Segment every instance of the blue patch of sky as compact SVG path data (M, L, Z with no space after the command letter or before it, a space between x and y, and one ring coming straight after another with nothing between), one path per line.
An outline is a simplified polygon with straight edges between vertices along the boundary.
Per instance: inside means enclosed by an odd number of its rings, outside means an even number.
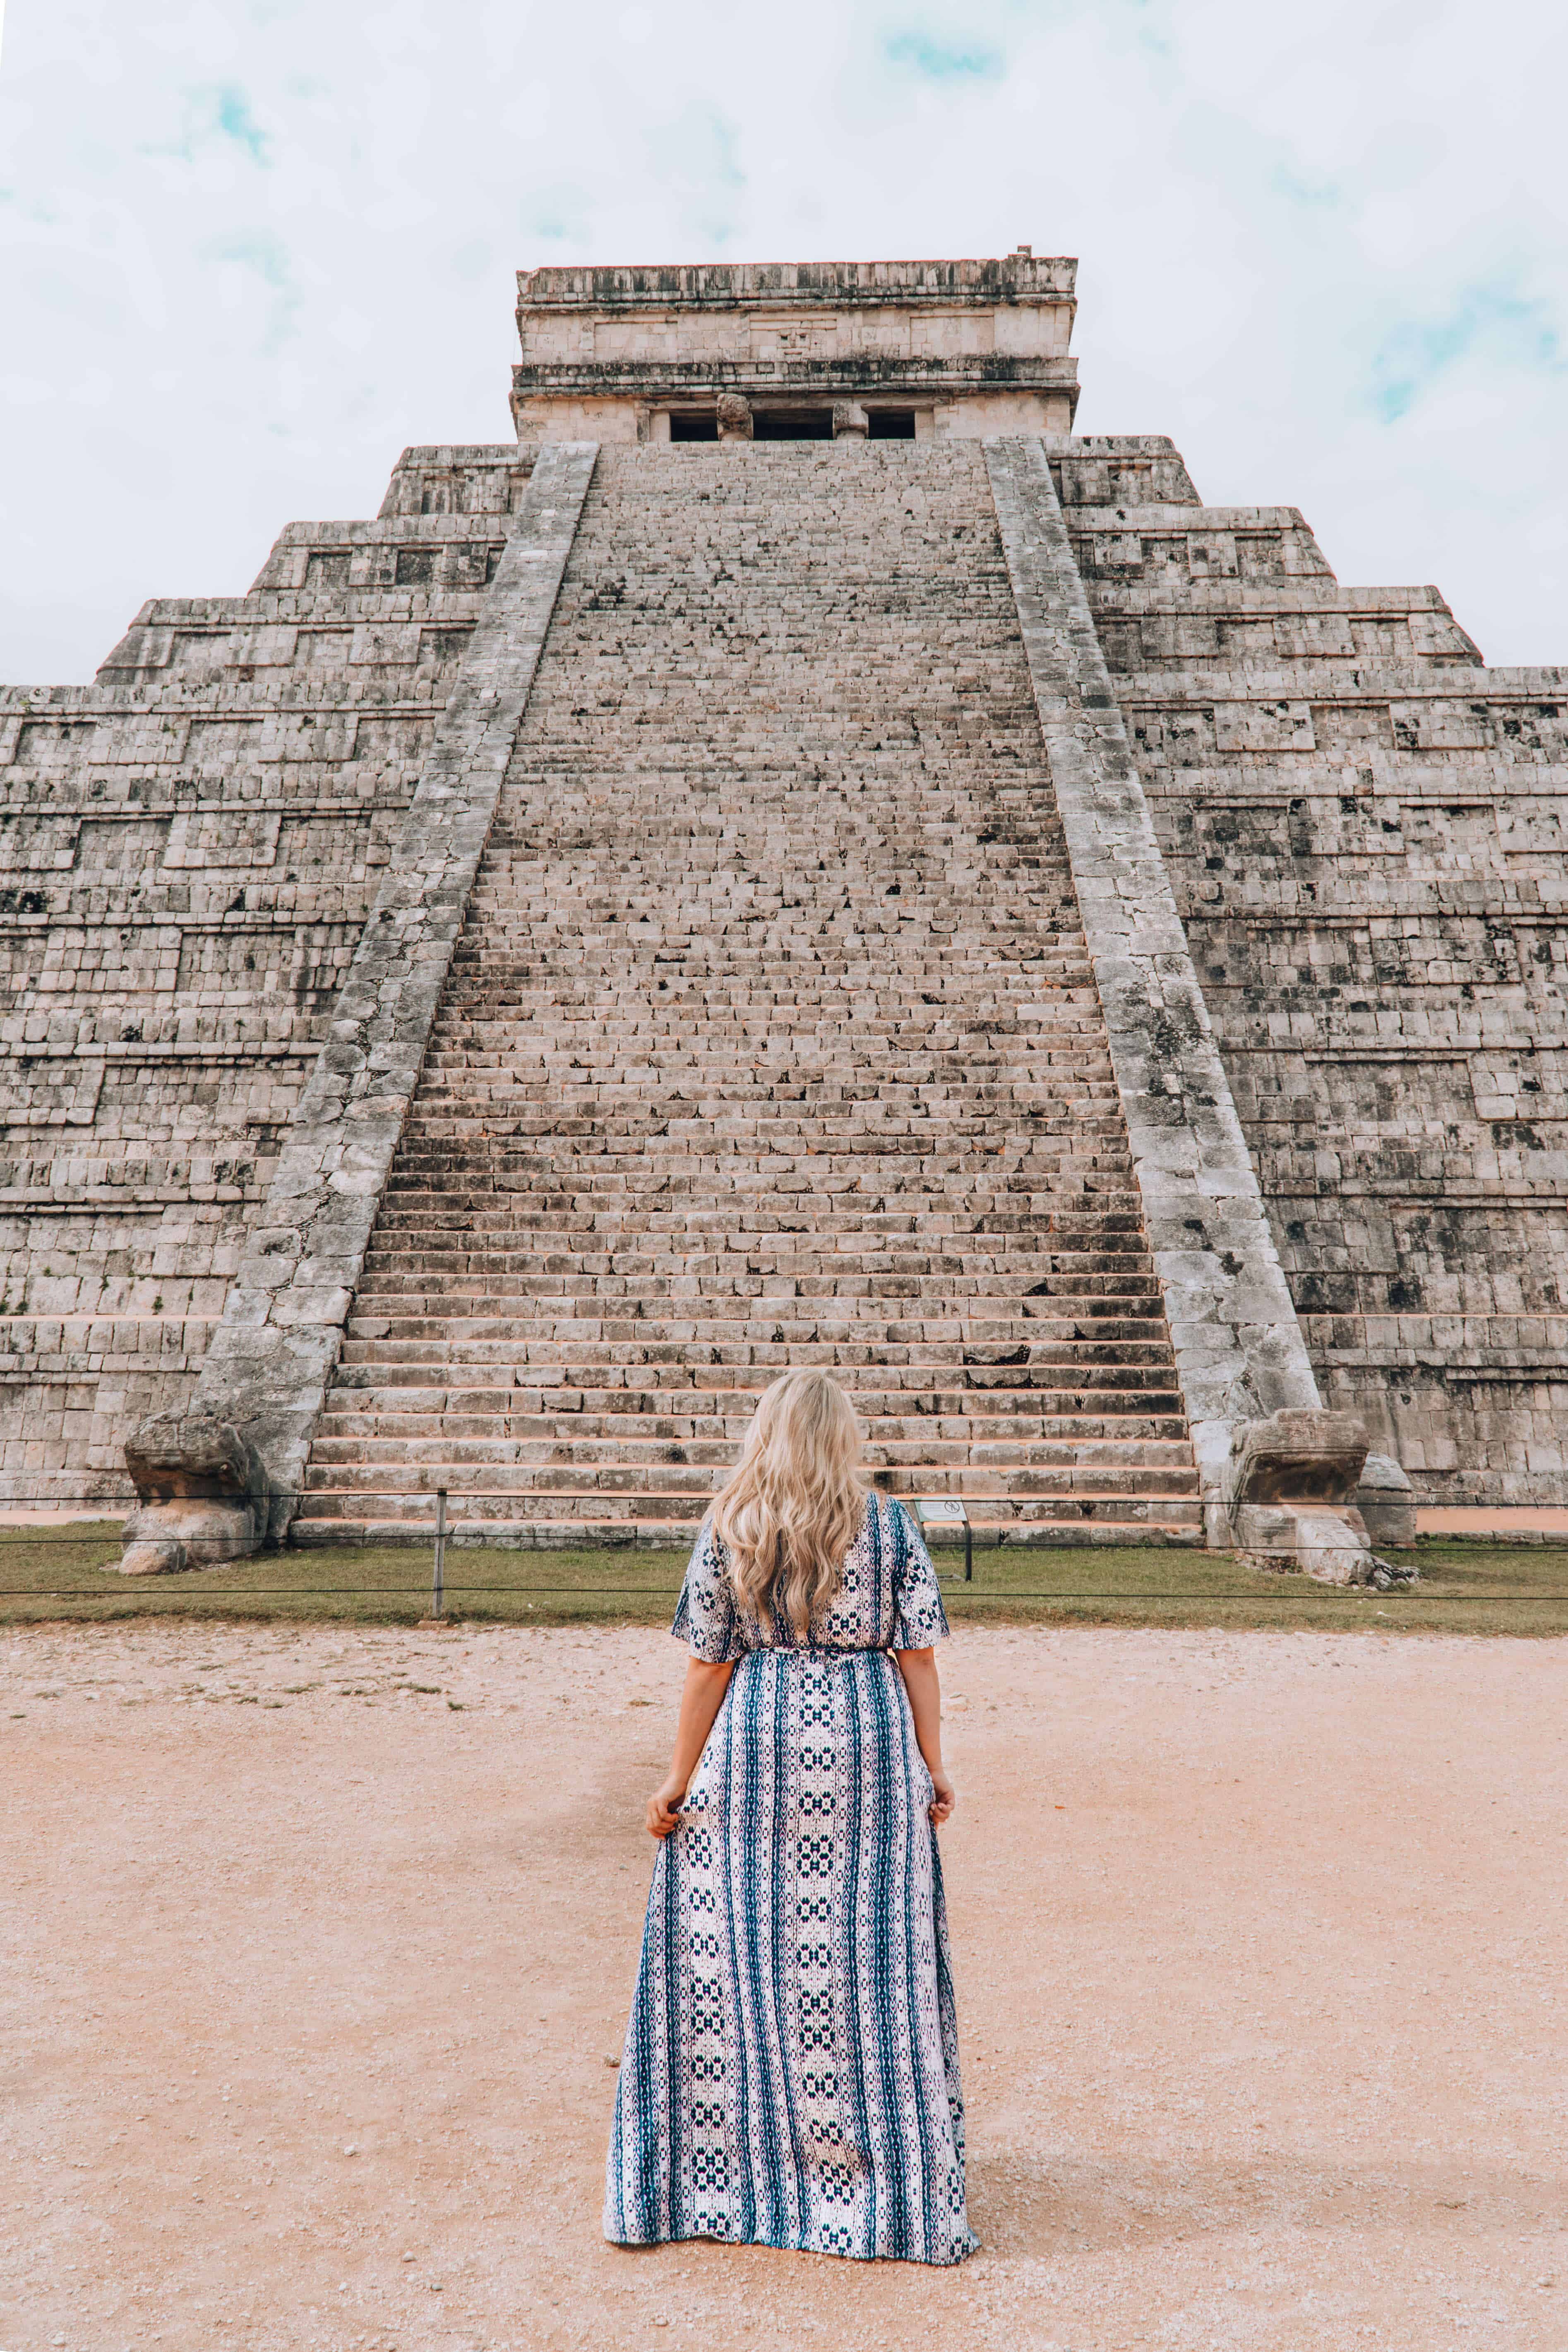
M257 164L267 168L270 163L270 140L255 120L247 93L238 85L224 83L186 87L183 93L186 110L182 133L177 139L146 152L175 155L184 162L193 162L199 149L224 142L238 147Z
M520 217L522 234L555 243L584 243L589 236L593 208L585 193L576 186L565 184L538 189L521 205Z
M721 173L727 184L738 188L745 184L745 174L741 165L737 150L737 135L733 125L716 115L714 119L714 135L720 156Z
M655 175L681 201L680 215L686 230L722 246L736 233L730 198L746 185L746 174L741 163L737 129L715 108L692 102L678 117L648 132L647 143Z
M1293 205L1309 209L1334 209L1343 202L1342 193L1337 184L1324 176L1310 174L1296 166L1276 165L1270 175L1270 184L1274 191Z
M1546 303L1499 289L1479 287L1461 294L1446 319L1404 322L1389 331L1373 354L1369 368L1369 404L1383 423L1397 422L1458 362L1477 353L1489 353L1508 368L1558 374L1567 366L1560 333Z
M209 243L201 249L200 259L210 265L238 267L251 270L273 294L261 349L268 353L277 350L293 331L302 299L294 279L288 250L278 236L267 230L239 230Z
M940 82L994 81L1001 79L1005 68L1002 50L983 41L951 39L922 31L909 31L885 37L882 46L884 58L892 66L906 68L929 79Z
M251 268L277 291L292 286L288 252L277 236L267 231L239 231L210 243L203 250L203 258L224 263L233 263Z

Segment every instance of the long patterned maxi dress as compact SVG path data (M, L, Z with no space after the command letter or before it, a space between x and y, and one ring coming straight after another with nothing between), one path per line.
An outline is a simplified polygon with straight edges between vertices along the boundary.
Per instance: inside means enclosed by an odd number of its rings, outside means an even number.
M893 1650L926 1647L949 1631L930 1557L902 1506L873 1495L835 1601L804 1642L738 1613L721 1547L705 1526L689 1564L672 1630L700 1659L737 1664L674 1831L658 1849L619 2079L606 2173L605 2237L630 2245L703 2237L852 2256L955 2263L975 2248L965 2211L963 2117L949 1948L939 1856L927 1810L933 1794Z

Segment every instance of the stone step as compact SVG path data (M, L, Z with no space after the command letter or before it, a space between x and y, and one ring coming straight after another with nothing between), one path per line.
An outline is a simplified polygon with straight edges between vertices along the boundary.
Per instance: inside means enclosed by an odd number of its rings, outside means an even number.
M1017 1173L1014 1190L998 1191L995 1165L984 1171L985 1189L970 1181L944 1181L939 1171L900 1191L858 1193L843 1182L826 1179L805 1189L791 1177L787 1192L765 1193L739 1186L721 1192L671 1181L639 1187L630 1172L615 1186L576 1189L564 1175L529 1188L455 1189L449 1193L393 1190L384 1196L372 1246L378 1250L463 1248L490 1251L532 1246L535 1234L625 1231L668 1234L711 1230L790 1236L801 1232L947 1238L969 1234L1070 1231L1096 1214L1095 1202L1103 1197L1108 1216L1135 1215L1137 1204L1114 1177L1099 1195L1076 1178L1056 1193L1050 1169L1030 1163L1026 1170L1002 1171L1001 1181Z
M895 1237L934 1234L975 1238L1034 1230L1089 1230L1108 1218L1136 1224L1140 1207L1136 1192L1119 1171L1095 1171L1066 1180L1032 1169L1010 1189L982 1192L974 1187L931 1186L916 1200L907 1194L889 1202L841 1188L804 1200L797 1190L770 1193L735 1188L702 1193L630 1188L576 1191L562 1175L527 1191L416 1198L403 1191L391 1194L373 1247L503 1248L541 1232L567 1236L609 1230L677 1234L720 1221L725 1229L767 1233L881 1234Z
M691 1486L661 1486L654 1482L626 1486L580 1486L548 1472L521 1478L510 1486L477 1494L445 1488L449 1525L510 1515L508 1506L533 1506L555 1519L683 1519L695 1533L722 1478L710 1473ZM1121 1522L1200 1522L1202 1506L1189 1494L1135 1494L1091 1489L1037 1491L963 1491L963 1505L978 1517L999 1519L1117 1519ZM434 1528L436 1491L384 1495L368 1486L351 1489L312 1489L300 1505L300 1517L331 1522L377 1512L387 1519L418 1517L418 1524ZM913 1473L900 1473L904 1494L917 1494L921 1484L907 1484Z
M433 1445L461 1440L508 1440L538 1418L590 1417L662 1420L681 1410L732 1417L749 1411L768 1384L763 1372L749 1383L721 1388L617 1388L547 1380L511 1391L504 1405L394 1403L353 1388L340 1390L320 1423L320 1459L343 1461L344 1444L409 1439ZM1080 1372L1076 1385L1032 1385L1028 1388L931 1388L924 1382L906 1388L852 1388L853 1403L868 1427L913 1410L926 1418L967 1418L977 1423L1033 1413L1155 1413L1181 1411L1173 1373L1150 1369L1121 1381L1104 1366L1098 1380Z
M1169 1361L1147 1365L1084 1365L995 1368L994 1379L978 1367L932 1370L921 1366L845 1376L844 1384L864 1417L909 1409L907 1400L919 1399L917 1409L934 1412L1024 1411L1093 1397L1106 1412L1122 1410L1124 1400L1175 1396L1174 1369ZM733 1366L700 1367L706 1378L680 1378L678 1367L621 1367L535 1366L520 1380L501 1414L535 1411L625 1412L637 1402L651 1412L673 1410L681 1402L706 1409L716 1397L731 1400L724 1409L738 1412L743 1396L754 1401L776 1375L770 1366L738 1372ZM348 1412L362 1420L368 1410L353 1384L328 1410ZM447 1409L471 1418L486 1409L466 1403ZM416 1409L403 1405L399 1417Z
M721 1235L783 1244L819 1235L830 1249L841 1236L874 1243L928 1243L940 1248L973 1241L1011 1246L1021 1240L1048 1241L1054 1233L1091 1237L1102 1223L1100 1213L1071 1193L1061 1211L1053 1211L1037 1192L1020 1192L1011 1208L994 1205L983 1217L963 1202L928 1192L919 1209L859 1211L834 1206L843 1195L799 1196L757 1212L743 1195L681 1205L658 1196L639 1202L629 1194L591 1211L577 1212L543 1196L536 1206L521 1194L509 1210L454 1207L442 1223L428 1210L403 1215L394 1197L378 1223L371 1254L379 1262L401 1259L503 1269L497 1262L546 1246L570 1246L575 1239L612 1243L621 1237L655 1242ZM1120 1192L1107 1195L1106 1215L1125 1228L1137 1213Z
M660 1167L651 1181L647 1153L627 1161L618 1150L584 1150L585 1136L572 1129L529 1143L504 1122L492 1132L482 1126L463 1135L464 1161L454 1163L447 1139L411 1139L410 1159L397 1167L397 1182L387 1196L386 1215L403 1223L416 1218L422 1207L448 1222L456 1211L499 1220L537 1205L584 1211L625 1209L630 1198L658 1214L723 1205L755 1216L771 1208L800 1211L799 1183L792 1171L775 1174L741 1170L731 1160L712 1173ZM1058 1202L1068 1211L1093 1197L1136 1194L1123 1136L1096 1112L1092 1125L1063 1119L1061 1134L1047 1133L1036 1119L996 1137L1015 1156L964 1152L965 1167L952 1166L937 1135L928 1134L921 1164L814 1170L825 1212L831 1214L1015 1213L1033 1200L1042 1210Z
M699 1293L712 1299L826 1301L837 1298L862 1313L867 1303L921 1297L938 1286L944 1304L984 1298L998 1302L1037 1297L1158 1296L1145 1247L1138 1237L1128 1236L1122 1248L1112 1234L1100 1249L1027 1254L1017 1270L979 1260L963 1274L931 1263L949 1255L932 1251L908 1267L858 1268L828 1256L772 1270L740 1262L749 1254L739 1250L689 1273L694 1257L672 1254L658 1270L640 1265L633 1274L586 1265L574 1253L563 1253L565 1268L552 1258L529 1277L497 1276L471 1294L464 1292L460 1281L422 1286L411 1277L410 1295L429 1297L447 1305L472 1295L477 1309L514 1297L542 1305L549 1299L637 1297L644 1316L666 1306L678 1314Z
M957 1365L961 1348L1031 1348L1046 1339L1057 1344L1082 1337L1087 1347L1154 1347L1167 1361L1171 1347L1162 1318L1123 1315L1115 1301L1097 1303L1101 1311L1072 1320L1064 1317L920 1322L857 1328L855 1336L824 1339L819 1318L801 1322L769 1319L751 1325L712 1321L649 1331L642 1322L568 1318L513 1323L507 1339L437 1332L427 1338L392 1337L379 1331L346 1337L340 1360L345 1380L355 1368L378 1365L426 1371L468 1365L477 1370L522 1373L541 1349L543 1360L593 1361L602 1353L627 1361L701 1360L771 1365L775 1373L798 1361L848 1366L903 1360L911 1350L955 1352L935 1359Z
M900 1124L865 1120L851 1133L841 1133L816 1117L797 1120L795 1133L770 1137L766 1153L743 1148L744 1121L737 1114L733 1131L725 1130L726 1106L684 1098L647 1110L641 1126L628 1118L583 1118L562 1089L551 1119L489 1107L428 1119L422 1111L408 1131L409 1160L400 1172L400 1189L417 1189L421 1179L445 1190L457 1179L450 1147L458 1139L474 1158L473 1181L485 1184L505 1177L526 1191L549 1173L583 1188L611 1186L631 1168L660 1162L659 1174L674 1181L681 1161L696 1168L703 1143L724 1149L723 1185L766 1193L775 1143L787 1142L790 1158L821 1157L826 1176L842 1161L847 1181L907 1191L909 1171L862 1160L868 1147L896 1144L921 1156L921 1175L944 1182L992 1174L1016 1179L1016 1169L989 1170L985 1154L1038 1155L1047 1173L1115 1171L1126 1142L1114 1099L1098 1093L1047 1105L1003 1106L979 1125L972 1121L950 1138L943 1122L907 1114Z
M866 1249L798 1251L767 1246L740 1237L727 1251L653 1252L626 1247L509 1254L509 1270L442 1270L425 1262L404 1265L393 1255L367 1271L360 1294L360 1311L419 1312L425 1300L472 1315L559 1291L563 1276L631 1278L662 1285L703 1279L773 1286L773 1295L782 1295L785 1285L805 1280L832 1296L839 1286L895 1278L936 1282L947 1276L1015 1283L1026 1292L1044 1276L1137 1274L1152 1288L1147 1253L1138 1237L1118 1250L1113 1238L1094 1250L1054 1252L1044 1261L1037 1247L966 1252L956 1243L913 1252Z
M688 1325L661 1318L659 1328L733 1348L740 1344L777 1342L804 1349L823 1344L825 1334L840 1333L863 1345L868 1332L881 1345L902 1336L915 1344L931 1332L933 1319L888 1322L880 1301L858 1320L839 1300L822 1301L811 1320L747 1312L763 1302L736 1299L734 1316L727 1324L716 1311L721 1302L708 1297L690 1302L701 1318ZM561 1337L573 1328L568 1318L509 1318L505 1317L398 1317L354 1312L348 1320L344 1361L356 1360L349 1351L358 1346L392 1361L391 1350L402 1345L423 1360L434 1346L447 1344L466 1351L487 1346L501 1360L516 1360L518 1350L546 1332ZM1017 1301L994 1302L999 1311L991 1318L972 1312L963 1336L992 1344L1025 1343L1040 1326L1017 1315ZM1161 1329L1158 1297L1151 1297L1133 1318L1140 1336ZM595 1298L591 1305L599 1311L584 1317L584 1328L591 1331L603 1328L606 1302ZM634 1319L618 1326L630 1334L648 1332L648 1322ZM1102 1331L1107 1326L1093 1322L1088 1308L1078 1310L1086 1328ZM1125 1308L1127 1300L1113 1296L1108 1303L1112 1308Z
M952 1281L971 1286L1009 1279L1005 1258L982 1253L929 1251L909 1255L894 1252L843 1252L837 1256L764 1250L752 1245L722 1254L553 1253L539 1255L531 1273L477 1277L421 1278L417 1269L384 1268L364 1279L356 1306L360 1314L426 1315L447 1311L466 1318L503 1309L509 1302L531 1299L568 1279L578 1286L632 1285L647 1299L679 1294L679 1285L710 1281L725 1287L779 1280L816 1284L830 1297L847 1286ZM1113 1241L1093 1252L1052 1254L1051 1272L1104 1276L1128 1266L1145 1272L1147 1255L1139 1242L1118 1253ZM1037 1254L1019 1250L1019 1286L1041 1270Z
M667 1444L662 1460L651 1450L624 1458L607 1447L575 1449L575 1459L563 1445L489 1466L507 1493L569 1496L665 1494L710 1498L727 1477L730 1465L715 1448L706 1459L672 1465ZM965 1494L1000 1498L1189 1499L1197 1493L1195 1473L1177 1465L1124 1462L998 1463L958 1462L951 1454L925 1465L949 1481L961 1477ZM334 1507L354 1492L432 1493L450 1478L447 1492L473 1493L472 1464L437 1462L418 1466L427 1474L393 1488L384 1487L383 1466L373 1462L324 1464L310 1487L310 1496L334 1498Z
M1124 1473L1152 1469L1171 1492L1189 1492L1194 1475L1190 1443L1166 1422L1156 1434L1139 1436L1121 1419L1099 1434L1076 1425L1032 1422L1023 1438L994 1430L968 1442L950 1440L923 1422L915 1437L887 1440L871 1448L879 1476L915 1465L945 1465L954 1480L1005 1489L1018 1477L1078 1471L1117 1483ZM619 1419L596 1431L579 1415L562 1416L559 1433L510 1441L498 1459L479 1452L472 1459L421 1465L412 1470L400 1454L391 1465L353 1462L312 1465L309 1484L337 1491L355 1482L384 1491L434 1492L450 1475L468 1489L483 1489L487 1467L505 1486L519 1464L528 1467L564 1458L567 1450L600 1449L605 1461L640 1462L656 1456L724 1468L732 1464L735 1446L718 1423L710 1433L678 1439L662 1423L658 1432L639 1431Z
M797 1182L703 1185L669 1180L649 1185L647 1171L610 1171L574 1159L569 1142L559 1167L537 1155L517 1181L498 1189L479 1181L480 1171L450 1170L447 1185L434 1189L403 1168L379 1214L377 1235L457 1227L487 1234L510 1233L520 1219L542 1213L578 1216L638 1214L652 1219L722 1214L752 1222L771 1213L798 1219L805 1208ZM826 1218L866 1223L880 1217L920 1231L924 1221L961 1218L975 1224L1023 1215L1076 1214L1101 1198L1113 1212L1137 1202L1130 1173L1110 1151L1089 1143L1077 1155L1031 1153L1026 1166L983 1164L966 1171L921 1170L920 1184L833 1180L813 1190L809 1204Z
M367 1393L397 1411L504 1410L519 1392L544 1382L700 1389L726 1379L733 1385L764 1384L776 1377L782 1361L797 1360L797 1350L696 1352L679 1343L584 1347L563 1342L534 1342L526 1362L485 1363L382 1361L374 1350L345 1363L336 1390L348 1410L363 1411ZM879 1386L930 1390L934 1384L973 1381L979 1386L1049 1375L1059 1384L1105 1372L1131 1382L1144 1367L1168 1373L1173 1355L1165 1342L1083 1342L970 1356L954 1349L943 1360L929 1348L870 1350L817 1349L819 1359L839 1366L847 1386L858 1394L860 1381L874 1380Z
M966 1448L941 1443L909 1444L876 1453L870 1465L879 1483L914 1492L959 1493L973 1498L1081 1496L1191 1499L1198 1493L1189 1449L1180 1438L1123 1441L1058 1438L1025 1445L996 1444ZM664 1467L651 1446L622 1453L606 1448L599 1465L568 1462L565 1443L517 1449L509 1460L421 1464L402 1478L374 1463L324 1465L307 1481L307 1498L335 1513L354 1495L380 1496L383 1505L433 1497L439 1488L463 1497L533 1490L561 1475L577 1491L597 1490L616 1467L644 1473L663 1489L716 1493L733 1464L734 1447L714 1439L679 1447L663 1443ZM675 1469L668 1465L672 1452L682 1457Z
M922 1422L919 1441L895 1440L871 1447L879 1463L949 1463L983 1482L1055 1474L1084 1466L1115 1483L1130 1473L1154 1473L1154 1484L1185 1491L1192 1476L1192 1447L1181 1433L1136 1438L1121 1417L1106 1425L1110 1434L1088 1433L1080 1426L1030 1421L1030 1434L1021 1440L988 1430L984 1438L957 1445ZM722 1470L733 1463L733 1442L718 1420L710 1433L678 1440L664 1428L651 1433L616 1417L603 1430L593 1430L579 1413L563 1413L560 1433L507 1441L497 1457L469 1448L460 1463L446 1463L438 1445L434 1465L418 1466L417 1489L435 1491L447 1469L472 1483L489 1460L498 1477L510 1477L513 1467L548 1463L696 1463ZM334 1487L361 1476L372 1485L388 1482L388 1465L374 1465L357 1454L347 1461L312 1464L311 1475Z
M509 1436L471 1440L442 1437L339 1441L321 1436L312 1448L310 1480L332 1481L352 1465L374 1458L378 1473L394 1480L400 1468L429 1461L458 1465L507 1461L525 1444L625 1435L627 1440L661 1439L677 1445L710 1438L738 1447L749 1423L754 1399L749 1397L732 1412L670 1409L582 1411L564 1408L510 1416ZM1102 1441L1130 1446L1145 1438L1180 1438L1185 1427L1178 1407L1161 1411L1162 1399L1127 1399L1122 1409L1094 1410L1100 1400L1063 1398L1053 1410L1034 1402L1026 1412L976 1415L957 1410L862 1416L871 1457L899 1460L910 1450L966 1461L974 1446L1001 1447L1006 1454L1039 1442L1073 1445Z
M932 1288L941 1291L928 1305L974 1317L987 1310L1010 1316L1025 1315L1027 1297L1049 1298L1064 1313L1097 1298L1140 1302L1135 1311L1149 1317L1162 1312L1157 1286L1136 1261L1122 1272L1101 1267L1063 1270L1033 1281L994 1274L926 1276L872 1273L793 1276L785 1286L769 1288L773 1276L743 1270L690 1277L584 1272L542 1276L519 1290L513 1315L501 1287L473 1297L442 1291L367 1295L351 1313L351 1327L367 1326L358 1336L375 1337L371 1322L390 1334L395 1324L447 1324L476 1336L479 1325L493 1326L491 1336L500 1337L518 1320L536 1321L544 1315L632 1313L647 1323L684 1318L700 1309L710 1320L727 1315L754 1322L786 1310L794 1322L807 1309L826 1319L879 1322L926 1301Z
M1152 1544L1201 1548L1204 1538L1201 1510L1177 1504L1161 1507L1158 1516L1104 1516L1042 1506L1038 1511L998 1506L993 1516L973 1518L977 1541L1012 1545L1084 1548ZM564 1518L528 1509L515 1517L465 1515L450 1538L458 1554L466 1544L542 1549L688 1546L696 1540L701 1516L693 1512L659 1518L639 1513L619 1517ZM294 1523L290 1540L304 1548L405 1544L428 1554L434 1525L434 1500L426 1517L377 1517L367 1511L338 1519L303 1511ZM448 1570L448 1584L458 1594L461 1577L456 1562ZM938 1572L957 1576L943 1547Z
M1064 1245L1080 1247L1109 1233L1120 1241L1142 1233L1136 1202L1120 1192L1089 1202L1070 1195L1062 1206L1029 1209L1024 1195L1011 1215L977 1216L941 1208L940 1195L930 1201L926 1213L858 1213L854 1206L796 1199L787 1213L774 1204L760 1214L739 1198L686 1206L662 1206L658 1199L584 1214L542 1205L534 1212L521 1205L497 1234L476 1234L468 1219L444 1231L408 1220L380 1229L368 1255L378 1260L471 1262L536 1256L540 1247L605 1246L606 1240L668 1246L688 1237L699 1240L724 1239L746 1246L818 1244L826 1255L846 1245L964 1247L979 1251L1036 1249L1054 1236Z

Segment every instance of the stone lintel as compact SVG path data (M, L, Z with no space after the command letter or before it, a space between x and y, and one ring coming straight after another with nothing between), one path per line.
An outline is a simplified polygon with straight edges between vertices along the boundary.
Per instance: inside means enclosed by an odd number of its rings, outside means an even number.
M311 1440L368 1244L531 685L597 454L595 443L556 442L540 452L458 678L441 715L385 879L366 922L314 1069L289 1123L264 1209L247 1242L186 1413L132 1432L125 1456L145 1508L205 1501L226 1517L217 1557L232 1557L285 1531L296 1509ZM247 1525L238 1503L237 1463L245 1465ZM227 1463L226 1483L209 1494L216 1463Z
M986 460L1090 960L1101 1002L1152 1258L1159 1276L1199 1470L1210 1543L1234 1542L1233 1442L1238 1428L1289 1410L1323 1415L1316 1381L1266 1213L1050 474L1047 441L1035 437L986 441Z
M779 264L716 263L650 266L550 266L517 273L519 317L531 310L684 310L700 308L860 307L972 307L986 310L1008 302L1072 304L1076 294L1076 257L1037 256L1020 250L997 258Z
M705 407L725 394L739 394L759 406L785 409L826 405L845 398L889 406L949 406L981 398L1042 401L1062 413L1069 425L1079 397L1076 358L943 357L858 355L776 362L740 355L713 354L696 360L613 359L516 362L512 369L511 409L521 440L552 438L530 421L548 417L557 406L589 401L641 401L662 408Z

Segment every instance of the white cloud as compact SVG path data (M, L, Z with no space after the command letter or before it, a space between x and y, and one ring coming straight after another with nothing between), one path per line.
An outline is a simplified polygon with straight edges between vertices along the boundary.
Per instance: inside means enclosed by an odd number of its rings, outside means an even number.
M337 0L163 0L153 22L101 0L37 2L8 21L0 68L0 676L42 681L86 677L144 595L237 592L290 517L372 513L404 442L507 436L514 268L544 261L843 257L1006 251L1020 239L1080 256L1081 430L1170 432L1211 500L1300 504L1345 580L1438 582L1492 660L1568 660L1568 491L1564 488L1568 264L1557 109L1567 46L1561 12L1500 0L1486 27L1455 0L1329 0L1310 12L1259 9L1237 0L799 0L784 17L679 0L588 16L502 0L380 0L369 14Z

